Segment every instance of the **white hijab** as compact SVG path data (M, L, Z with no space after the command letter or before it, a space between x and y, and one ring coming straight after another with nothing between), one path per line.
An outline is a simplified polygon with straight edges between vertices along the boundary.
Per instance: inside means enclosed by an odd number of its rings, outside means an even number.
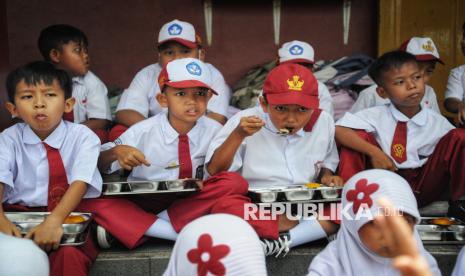
M202 217L191 222L182 230L177 239L167 268L163 276L176 276L197 275L201 276L210 275L237 275L241 276L252 275L267 275L264 252L256 233L248 223L238 217L225 214L215 214Z
M358 234L358 230L364 225L369 222L372 218L362 217L356 220L342 216L341 226L336 239L329 244L324 250L314 258L309 268L309 275L339 276L344 275L375 275L379 276L392 275L400 275L400 272L391 266L391 259L382 257L372 252L362 243ZM415 218L418 224L420 217L416 201L409 185L403 178L396 174L386 170L381 170L380 169L363 171L353 176L344 186L342 197L342 208L349 208L347 212L350 217L355 218L355 212L359 203L366 203L369 208L369 212L375 216L378 214L379 207L377 203L381 197L386 198L392 202L393 206ZM439 269L435 260L424 248L417 232L415 230L414 233L420 252L426 259L430 266L433 275L441 275Z

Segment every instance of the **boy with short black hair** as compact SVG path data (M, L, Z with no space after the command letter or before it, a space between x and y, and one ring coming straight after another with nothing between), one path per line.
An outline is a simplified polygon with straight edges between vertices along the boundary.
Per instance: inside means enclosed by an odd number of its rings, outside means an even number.
M446 187L443 183L449 183L449 189L451 193L450 214L465 220L465 211L462 199L465 194L465 172L463 168L465 152L465 132L459 129L455 129L443 116L420 105L425 92L425 82L415 56L403 51L393 51L383 55L374 62L370 68L369 75L378 84L377 93L390 99L390 104L377 106L362 110L354 114L348 113L336 123L336 139L343 147L341 151L339 169L340 175L346 180L356 173L368 168L379 168L395 171L409 182L415 194L420 205L425 205L439 197Z
M100 137L102 144L108 140L108 136L106 129L112 119L107 95L108 93L106 86L96 75L89 71L90 61L88 50L88 41L87 37L81 30L69 25L51 25L41 31L38 41L38 47L45 61L49 61L57 67L66 71L72 76L73 86L72 96L76 99L76 103L72 112L66 113L64 119L72 122L84 124L94 131Z
M136 74L130 85L123 93L117 108L116 119L119 124L114 127L110 133L109 138L112 141L121 135L127 128L144 119L154 116L162 111L162 108L156 99L156 95L160 92L157 81L159 75L163 67L169 62L175 59L184 58L196 58L204 61L205 50L202 46L201 39L191 23L178 20L173 20L163 25L159 32L158 39L158 63L152 64L144 68ZM211 64L206 63L212 77L212 88L219 94L208 102L207 116L223 124L226 120L227 113L229 102L231 92L220 71Z
M203 170L205 155L209 144L222 125L204 114L210 97L218 97L211 86L212 81L209 68L201 60L190 58L172 60L162 70L158 79L161 93L155 94L160 106L167 108L158 114L132 126L115 141L103 145L99 163L100 170L112 172L121 168L132 169L128 179L134 179L156 181L166 181L190 178L203 180ZM227 202L231 196L246 201L247 185L244 179L235 173L222 173L206 179L200 191L183 198L171 197L164 202L141 200L135 203L122 199L99 199L101 206L94 205L96 221L102 226L97 230L105 245L109 232L129 248L133 248L147 237L153 237L174 240L185 225L198 217L215 212L221 212L220 208L214 206L219 202Z
M31 239L46 251L50 251L51 275L63 275L64 271L75 271L76 275L87 275L90 266L99 252L90 239L85 245L77 247L71 246L59 247L63 231L62 224L71 212L82 207L83 198L92 198L100 196L102 180L96 166L100 149L100 142L97 136L87 127L62 120L63 114L73 110L74 100L71 96L72 84L67 72L55 68L48 62L39 61L30 63L13 71L8 75L6 84L9 102L5 105L11 114L22 119L25 123L18 123L2 132L0 138L0 197L3 203L0 207L0 232L20 237L19 229L5 216L4 211L51 211L44 222L29 231L25 237Z
M268 74L263 87L263 94L260 98L260 106L243 110L232 117L215 137L210 146L206 157L207 171L212 175L225 171L239 172L248 181L250 188L267 188L297 185L318 181L328 185L342 185L342 178L333 175L338 163L338 157L334 137L334 121L328 113L319 109L318 86L317 80L309 69L297 64L290 63L277 66ZM281 216L265 231L257 231L258 235L272 240L264 240L265 255L278 254L289 251L289 246L295 246L325 237L335 232L337 228L332 222L314 219L303 219L299 222L287 220L285 216Z
M445 99L444 106L448 111L456 114L455 122L457 126L462 128L465 127L465 65L462 65L451 70L448 80L447 86L445 94ZM465 21L462 27L462 39L460 43L462 53L465 57Z
M438 50L431 38L427 37L412 37L406 41L400 46L399 50L405 51L415 56L425 81L425 93L421 103L422 107L429 108L439 113L440 111L435 91L428 83L434 72L437 61L438 63L445 64L440 58ZM381 97L376 91L377 84L373 84L373 85L361 91L356 101L349 112L354 113L366 108L387 104L389 103L389 99Z

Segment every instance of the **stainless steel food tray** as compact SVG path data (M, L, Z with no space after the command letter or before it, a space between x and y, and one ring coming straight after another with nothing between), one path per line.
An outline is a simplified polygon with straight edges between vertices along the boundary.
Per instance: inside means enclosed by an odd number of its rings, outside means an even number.
M138 180L134 181L114 182L109 182L103 183L103 194L110 196L128 195L143 194L152 194L175 193L192 193L200 189L197 182L201 180L191 179L187 179L183 180L157 181Z
M88 234L90 228L89 225L92 219L92 213L87 213L73 212L69 215L74 216L81 216L86 220L79 223L66 223L62 225L64 233L61 240L60 245L65 246L76 246L84 244L87 238ZM43 222L50 212L5 212L6 217L16 225L20 230L21 234L25 235L29 231L36 226Z
M465 244L465 224L461 221L454 218L448 218L453 221L453 225L442 225L433 223L434 219L443 218L441 217L422 217L420 224L415 226L424 244Z
M254 201L255 202L264 203L287 202L295 203L316 202L335 202L340 201L340 196L342 187L333 187L321 185L320 187L308 187L305 185L297 185L293 186L274 187L266 188L249 188L249 194Z

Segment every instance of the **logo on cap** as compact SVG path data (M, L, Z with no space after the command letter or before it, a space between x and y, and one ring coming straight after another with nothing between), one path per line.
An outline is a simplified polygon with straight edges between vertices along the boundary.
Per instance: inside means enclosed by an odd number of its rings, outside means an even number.
M300 91L302 90L302 86L304 85L304 81L299 81L299 77L300 78L298 75L294 75L292 78L292 80L287 80L287 82L289 86L288 88L289 90Z
M293 45L290 49L289 51L291 55L301 55L303 52L303 48L301 46L297 45Z
M181 26L177 24L175 24L171 25L168 29L168 33L171 35L177 35L181 34L182 30L182 27Z
M434 52L434 46L432 45L432 41L428 40L427 43L428 44L423 44L422 47L425 51L430 52Z
M190 74L200 76L202 72L201 68L200 67L197 63L193 62L190 63L186 65L186 67L187 70Z

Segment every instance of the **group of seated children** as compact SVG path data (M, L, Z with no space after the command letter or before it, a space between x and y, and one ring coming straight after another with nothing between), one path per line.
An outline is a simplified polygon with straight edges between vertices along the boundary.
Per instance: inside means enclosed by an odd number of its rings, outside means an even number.
M91 212L97 224L97 239L100 247L108 247L114 237L131 250L151 237L177 241L166 275L187 275L193 270L202 275L243 274L239 255L255 254L250 238L256 233L261 239L262 250L257 257L255 275L267 274L261 264L264 255L285 255L290 248L334 234L340 228L338 236L310 265L309 275L356 275L359 266L373 272L394 270L385 260L399 255L387 245L375 224L371 220L342 221L340 225L334 221L306 216L297 221L281 215L273 219L264 219L260 214L246 221L250 224L230 245L213 246L213 242L223 242L224 236L234 229L221 229L215 234L203 234L218 227L233 225L236 217L244 218L245 206L250 203L247 189L318 182L330 186L345 186L342 195L343 206L349 204L354 215L363 202L374 212L381 197L386 197L402 212L411 226L419 222L417 204L424 205L436 199L448 188L451 200L449 214L465 221L464 197L465 193L465 130L457 129L438 113L434 90L425 84L439 59L437 50L429 38L413 38L398 50L384 54L371 65L369 75L377 83L370 97L381 97L357 112L348 113L335 124L327 90L312 74L313 50L307 43L295 41L284 44L279 51L279 65L268 74L257 106L239 112L226 121L229 89L218 69L203 61L205 52L192 25L175 19L161 28L158 40L159 63L150 65L140 71L122 96L116 112L117 124L110 133L110 143L103 132L110 120L106 87L89 71L88 40L82 32L69 25L54 25L43 30L39 39L39 48L45 60L29 63L14 70L7 76L8 111L22 121L3 131L0 138L0 233L21 238L19 230L4 214L9 211L47 211L52 213L42 223L25 234L49 254L51 275L86 275L100 248L91 237L81 246L59 246L63 233L62 224L71 211ZM198 179L199 191L183 198L168 196L154 200L146 197L130 198L99 197L102 190L102 173L110 173L121 169L130 170L128 179L157 180ZM432 273L438 273L437 263L424 250L419 241L418 249L426 258ZM458 110L458 122L463 122L463 103L460 99L449 105ZM189 225L192 221L205 216L211 217L226 213L225 222L208 219ZM369 168L384 169L362 172ZM336 142L342 147L339 155Z

